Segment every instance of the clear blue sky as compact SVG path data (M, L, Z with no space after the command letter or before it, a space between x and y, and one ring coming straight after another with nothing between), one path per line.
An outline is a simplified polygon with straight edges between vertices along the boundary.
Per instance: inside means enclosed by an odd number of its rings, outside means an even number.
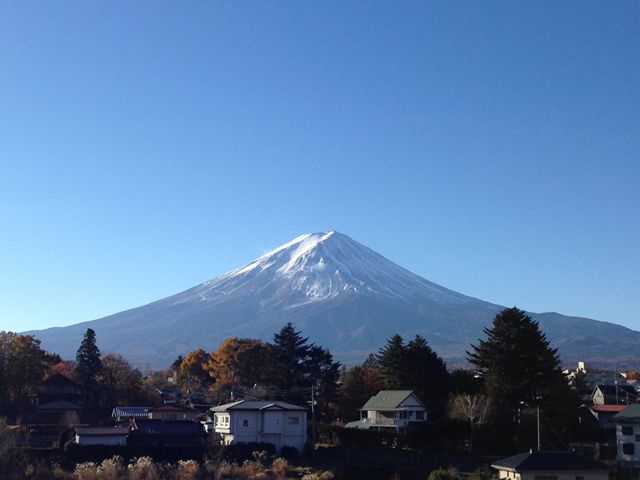
M302 233L337 229L416 273L452 289L496 303L537 311L555 311L640 327L640 3L633 1L599 2L379 2L298 2L228 1L170 2L2 1L0 7L0 329L27 330L94 319L170 295L235 268Z

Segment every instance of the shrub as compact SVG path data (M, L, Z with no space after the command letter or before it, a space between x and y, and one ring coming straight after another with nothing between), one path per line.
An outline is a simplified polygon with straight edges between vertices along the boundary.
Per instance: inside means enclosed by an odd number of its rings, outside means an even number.
M289 469L289 462L284 458L280 457L273 460L272 465L272 472L277 476L275 477L285 479Z
M194 460L179 460L177 467L177 476L179 480L192 480L197 478L200 472L200 466L198 462Z
M118 480L123 470L123 461L121 457L117 456L113 456L112 458L103 460L97 469L97 475L100 480Z
M333 480L334 476L333 472L329 471L325 471L323 472L311 473L307 474L302 477L302 480Z
M470 480L490 480L493 474L492 470L487 465L483 465L475 470L470 476Z
M440 468L432 471L428 476L428 480L458 480L459 476L458 472L454 469L446 469Z
M141 458L134 459L132 463L128 465L129 479L132 480L160 480L160 473L158 467L150 457L139 457Z
M55 462L51 464L51 468L50 469L54 479L61 480L66 480L72 478L72 475L63 469L59 464Z
M78 480L95 480L97 476L97 468L95 462L84 462L76 465L74 471L74 478Z

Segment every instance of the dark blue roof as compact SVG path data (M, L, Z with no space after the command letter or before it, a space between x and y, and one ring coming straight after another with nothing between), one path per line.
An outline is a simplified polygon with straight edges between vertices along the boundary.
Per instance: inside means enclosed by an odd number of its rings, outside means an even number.
M191 435L204 434L204 430L202 424L194 421L170 421L143 419L134 419L135 427L135 431L143 434L160 435Z
M498 469L503 468L512 469L518 472L531 471L591 470L608 470L608 466L572 452L528 452L500 460L491 465Z

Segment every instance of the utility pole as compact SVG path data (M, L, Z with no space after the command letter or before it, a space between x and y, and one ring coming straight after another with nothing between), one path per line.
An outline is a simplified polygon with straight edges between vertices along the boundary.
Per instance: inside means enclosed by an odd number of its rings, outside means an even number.
M541 449L540 430L540 407L538 403L537 408L537 447L538 453Z
M311 402L312 424L312 456L315 457L316 439L316 429L315 406L315 398L314 385L312 382L311 389Z

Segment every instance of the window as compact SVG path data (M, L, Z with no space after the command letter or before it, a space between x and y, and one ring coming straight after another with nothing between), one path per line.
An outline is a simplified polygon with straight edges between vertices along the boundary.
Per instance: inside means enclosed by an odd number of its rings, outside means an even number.
M247 427L249 426L249 422L248 419L243 419L242 425L243 427Z
M634 455L635 453L635 444L633 443L625 443L622 445L623 453L623 454L628 455Z
M422 411L417 411L416 414L416 419L419 420L424 420L424 412Z
M288 424L293 425L298 425L299 423L299 417L295 416L293 417L288 417Z
M622 426L622 435L628 436L633 435L633 426Z
M407 419L408 417L408 412L404 411L402 412L401 413L401 418L403 419Z

